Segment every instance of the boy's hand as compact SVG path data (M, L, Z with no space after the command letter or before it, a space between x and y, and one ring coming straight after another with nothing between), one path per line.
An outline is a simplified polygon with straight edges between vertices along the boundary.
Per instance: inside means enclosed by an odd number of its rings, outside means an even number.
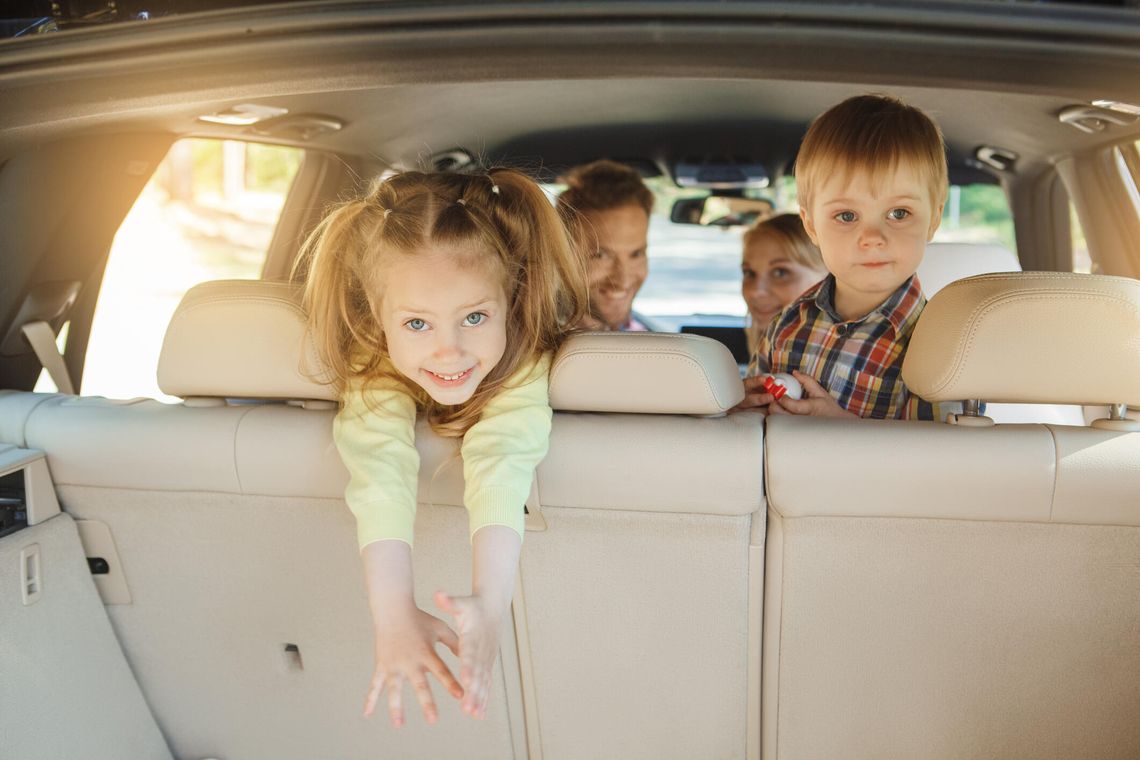
M761 408L771 405L774 400L772 394L763 389L763 382L768 375L762 374L757 376L745 378L743 382L745 393L744 399L729 411L738 411L755 408Z
M792 375L798 380L804 389L805 397L798 400L785 396L769 405L769 414L785 414L833 417L857 418L857 416L839 406L838 402L811 376L798 371L793 371Z
M500 643L500 628L506 611L493 609L481 596L454 597L437 590L434 600L440 609L454 616L459 639L458 652L460 659L460 681L463 691L461 710L473 718L485 718L491 678Z
M394 612L375 624L375 667L364 710L365 717L371 715L382 692L387 686L389 715L393 726L398 728L404 724L403 687L405 680L411 684L428 722L435 723L438 718L438 711L427 678L428 671L432 672L456 699L464 696L463 690L433 647L440 642L458 655L458 640L455 633L442 620L424 612L413 605L411 609Z

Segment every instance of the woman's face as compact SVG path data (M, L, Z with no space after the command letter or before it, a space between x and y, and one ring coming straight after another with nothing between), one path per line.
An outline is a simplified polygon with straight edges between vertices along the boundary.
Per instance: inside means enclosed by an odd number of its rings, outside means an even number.
M590 313L608 329L621 329L630 320L633 300L648 275L647 244L649 217L640 205L631 204L612 209L584 213L588 235L591 229L596 238L596 246L591 250L588 261Z
M744 250L742 264L742 294L754 324L763 326L770 322L781 310L827 274L826 270L804 266L792 259L780 238L770 234L762 234L754 237Z

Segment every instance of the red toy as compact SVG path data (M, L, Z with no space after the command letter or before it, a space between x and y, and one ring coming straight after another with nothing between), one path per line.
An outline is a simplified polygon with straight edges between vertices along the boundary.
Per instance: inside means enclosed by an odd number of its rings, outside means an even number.
M777 400L786 395L793 399L798 399L802 398L803 392L802 386L791 374L780 373L775 375L768 375L761 384L764 390L773 396L773 400Z

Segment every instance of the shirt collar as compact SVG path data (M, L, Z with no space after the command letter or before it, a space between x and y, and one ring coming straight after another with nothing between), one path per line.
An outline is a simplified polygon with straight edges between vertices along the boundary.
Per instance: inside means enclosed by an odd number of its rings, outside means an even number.
M852 322L861 322L873 318L883 318L890 322L896 332L900 332L904 326L916 320L926 302L916 273L902 283L884 302L866 316L857 320L848 320ZM835 276L829 273L818 287L813 299L815 306L825 313L837 324L846 322L837 313L834 306ZM809 291L805 296L811 296Z

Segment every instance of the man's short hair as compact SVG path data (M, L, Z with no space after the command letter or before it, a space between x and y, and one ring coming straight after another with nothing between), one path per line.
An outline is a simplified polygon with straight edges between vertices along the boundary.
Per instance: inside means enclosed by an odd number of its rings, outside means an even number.
M653 192L644 184L639 173L629 166L607 159L602 159L575 168L560 179L569 187L558 196L558 206L560 211L571 209L579 213L611 210L629 205L636 205L642 208L647 215L651 214L654 202Z
M855 172L866 172L874 185L884 176L895 171L900 164L909 164L927 180L934 208L940 208L945 202L948 189L948 175L945 146L940 129L934 121L921 110L893 97L880 95L863 95L850 98L830 108L812 123L802 142L795 166L795 176L799 201L802 208L810 209L812 194L827 176L840 172L848 181Z

